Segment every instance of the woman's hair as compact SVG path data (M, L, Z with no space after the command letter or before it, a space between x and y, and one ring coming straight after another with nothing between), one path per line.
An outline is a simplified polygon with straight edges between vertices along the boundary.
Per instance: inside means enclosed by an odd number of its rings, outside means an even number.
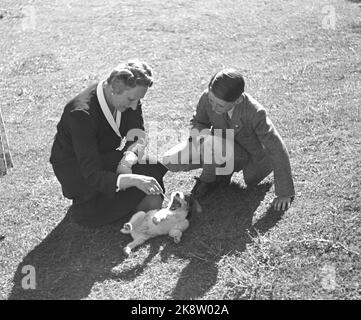
M218 98L227 102L233 102L237 100L241 95L244 92L245 82L241 72L235 69L224 69L214 75L211 79L208 86L209 90Z
M115 93L119 94L127 87L133 88L137 86L151 87L153 83L152 74L152 70L148 64L144 62L137 60L129 60L128 62L120 64L112 71L107 79L107 83L111 85Z

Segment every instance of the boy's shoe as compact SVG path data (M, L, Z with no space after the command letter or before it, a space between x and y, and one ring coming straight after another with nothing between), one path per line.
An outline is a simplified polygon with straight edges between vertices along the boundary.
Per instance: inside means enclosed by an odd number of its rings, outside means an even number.
M231 181L232 176L233 174L229 175L220 175L216 177L216 181L218 185L223 187L229 185Z
M195 179L197 180L196 182L191 192L191 193L195 199L200 199L207 195L210 192L216 188L218 184L217 181L207 183L207 182L202 181L198 178Z

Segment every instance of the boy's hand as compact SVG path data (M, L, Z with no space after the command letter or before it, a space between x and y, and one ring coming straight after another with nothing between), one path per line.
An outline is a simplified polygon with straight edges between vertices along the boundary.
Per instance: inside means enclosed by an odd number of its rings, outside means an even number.
M288 210L291 204L291 197L278 197L273 200L273 206L276 211L280 211L280 210L284 211Z
M195 141L199 142L200 139L212 134L211 130L207 128L203 129L200 132L198 129L194 128L190 130L190 135L189 133L190 138L194 139Z

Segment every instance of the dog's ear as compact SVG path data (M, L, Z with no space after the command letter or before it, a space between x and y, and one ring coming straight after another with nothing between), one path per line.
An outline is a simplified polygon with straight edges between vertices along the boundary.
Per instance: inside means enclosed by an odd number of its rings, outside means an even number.
M194 197L190 194L186 194L185 193L184 198L188 205L190 205L192 200L192 197Z
M187 194L189 195L185 195L185 198L188 204L188 211L187 218L190 219L192 215L193 212L195 212L198 214L202 212L202 209L199 203L194 197L192 194Z
M193 200L194 202L194 207L197 214L202 213L202 208L199 202L197 202L199 201L195 199Z
M192 201L193 196L190 194L186 194L185 193L184 198L187 203L187 219L190 219L192 214L192 210L193 204L192 206L193 199Z

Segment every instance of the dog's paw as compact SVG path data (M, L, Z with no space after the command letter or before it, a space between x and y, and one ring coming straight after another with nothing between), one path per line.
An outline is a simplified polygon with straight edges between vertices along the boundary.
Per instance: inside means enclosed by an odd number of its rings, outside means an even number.
M180 230L176 229L172 229L169 233L169 235L173 240L176 244L180 242L182 234L182 232Z
M181 240L182 234L181 232L176 232L176 233L172 235L172 236L174 243L178 244Z
M127 256L129 256L131 252L131 248L129 247L124 247L123 249L123 253Z
M180 242L181 238L181 236L175 236L174 238L173 236L174 243L178 244Z

